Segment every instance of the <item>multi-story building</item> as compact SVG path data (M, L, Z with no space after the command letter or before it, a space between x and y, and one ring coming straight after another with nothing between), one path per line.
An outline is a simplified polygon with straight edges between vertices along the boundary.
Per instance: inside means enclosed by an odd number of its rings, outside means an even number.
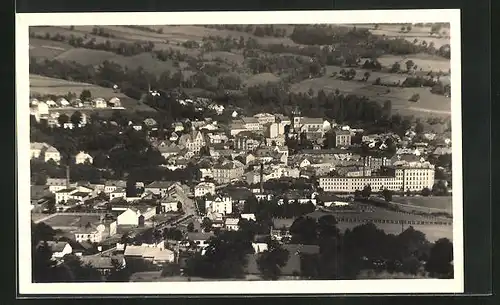
M241 118L241 120L242 123L244 128L247 130L253 131L257 131L262 130L262 126L259 122L259 119L258 119L254 117L245 117Z
M185 147L188 151L197 154L195 153L199 153L200 149L206 145L206 143L205 138L202 133L198 131L194 131L194 132L187 134L182 135L179 139L179 145Z
M201 182L194 187L194 196L197 197L202 197L208 194L215 194L215 184L210 182Z
M101 242L103 237L102 234L102 230L100 230L99 226L98 228L90 227L84 227L75 232L75 240L78 242L89 241L92 243L97 243Z
M219 213L222 214L231 214L232 212L232 207L233 203L231 198L226 196L222 197L218 196L216 197L207 199L205 202L205 210L207 214Z
M276 138L285 134L285 130L284 125L283 125L279 123L272 123L269 127L269 133L268 137L272 139Z
M325 192L352 193L358 190L362 190L365 186L370 185L372 191L376 192L385 189L393 191L420 191L425 188L431 189L434 184L434 176L435 170L433 165L426 163L410 163L403 165L397 166L391 170L387 175L369 176L339 177L323 177L319 178L319 185Z
M260 125L263 125L271 123L275 123L276 119L277 118L273 115L268 113L261 113L254 115L254 119L255 117L258 121Z
M87 153L82 151L80 151L75 157L75 163L78 164L83 164L87 162L91 164L93 163L93 157Z
M240 179L243 175L245 166L239 161L234 160L232 161L225 161L218 164L214 165L213 170L213 179L219 183L229 183L236 180Z
M237 136L234 140L234 148L238 150L248 151L252 150L256 148L260 145L260 141L256 139L246 136Z
M334 133L335 137L335 141L336 147L347 147L351 145L351 132L347 130L335 130Z

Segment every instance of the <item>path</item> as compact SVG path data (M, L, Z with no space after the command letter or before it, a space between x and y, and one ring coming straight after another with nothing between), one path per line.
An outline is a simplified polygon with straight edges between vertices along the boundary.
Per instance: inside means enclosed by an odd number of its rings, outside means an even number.
M431 113L442 114L446 114L451 115L451 111L447 111L435 110L423 108L415 107L410 107L406 109L410 110L424 112Z
M42 218L35 221L33 222L36 224L43 222L54 217L58 215L56 212L55 214L51 214L47 216Z

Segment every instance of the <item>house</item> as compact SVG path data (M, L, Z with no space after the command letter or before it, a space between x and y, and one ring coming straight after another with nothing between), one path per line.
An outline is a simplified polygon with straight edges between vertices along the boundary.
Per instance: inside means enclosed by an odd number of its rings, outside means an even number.
M197 248L202 250L202 249L206 248L209 244L210 239L216 235L212 232L205 233L193 232L188 232L187 235L187 239L195 244Z
M238 231L239 229L239 223L240 219L238 218L226 218L224 223L224 227L229 231Z
M209 194L212 195L216 194L215 193L215 184L211 182L201 182L194 187L194 196L197 197L202 197Z
M55 148L51 146L48 146L44 152L44 158L45 162L49 162L47 161L51 160L59 164L60 160L61 160L61 156L58 150Z
M64 107L66 107L70 106L69 100L68 102L65 98L60 98L56 100L56 102L59 106Z
M108 194L114 191L119 188L126 188L126 181L122 180L108 180L105 182L104 191L107 195Z
M81 261L83 265L87 265L98 271L103 275L107 275L118 268L125 268L126 264L125 258L122 256L118 257L102 256L97 256L89 255L80 257L80 261Z
M150 192L156 195L158 195L162 197L166 196L169 191L175 188L175 187L180 184L178 182L170 181L154 181L146 186L145 188L145 192Z
M156 215L156 207L150 207L144 206L146 207L138 207L128 208L117 217L117 225L136 226L143 226L145 221Z
M276 138L285 134L285 129L283 125L279 123L273 123L269 126L268 133L268 137L272 139Z
M55 199L57 204L64 203L62 202L66 202L70 199L70 195L71 195L78 192L77 188L75 187L69 187L71 188L66 188L55 192Z
M235 149L240 150L246 151L250 151L260 146L261 142L255 135L251 134L244 133L242 132L233 140L234 146Z
M193 153L196 154L200 152L201 148L205 146L206 144L205 138L201 132L199 131L194 131L188 134L183 134L179 139L179 140L178 144L183 147L187 149L188 151Z
M172 189L167 195L166 197L162 198L160 203L161 205L161 212L164 213L169 212L171 211L176 212L182 209L183 205L187 200L187 197L183 190Z
M144 125L145 125L150 128L156 127L158 125L157 121L152 118L147 118L143 121Z
M174 132L180 132L184 131L184 126L182 122L176 122L172 124L173 129L174 127Z
M45 103L48 107L53 108L57 107L58 106L56 102L50 99L48 100L46 100Z
M256 221L256 217L255 214L251 213L253 214L242 214L241 213L240 218L248 220Z
M38 159L43 157L43 153L49 145L45 143L32 142L31 144L30 142L31 159Z
M120 99L116 97L112 97L114 98L111 98L108 102L109 107L121 108L122 107Z
M162 141L157 147L158 150L162 156L166 159L170 158L170 157L178 155L182 152L182 148L177 145L174 143L167 144L166 142Z
M205 200L205 209L207 214L217 213L226 214L231 214L232 212L232 207L233 203L231 198L227 196L218 196L214 197L212 196L208 196L210 197Z
M257 119L259 124L262 125L270 124L271 123L275 123L276 119L277 118L273 115L268 113L259 113L253 116L253 117Z
M92 107L97 108L106 108L107 106L107 105L106 101L102 98L94 98L96 99L92 100L92 104L91 102Z
M254 117L244 117L240 119L243 126L246 130L254 131L258 131L262 129L262 125L259 123L259 119L258 119Z
M172 250L161 247L153 247L142 245L138 246L132 245L127 245L124 252L125 260L137 258L143 259L151 262L155 264L161 265L167 263L171 263L175 261L175 255Z
M68 194L68 200L65 201L71 200L75 200L74 201L81 204L82 203L87 200L91 198L91 193L89 192L79 191L77 188L77 191L72 193Z
M49 191L53 193L54 193L67 187L67 182L65 178L47 178L46 184L44 185L48 186Z
M213 179L219 183L229 183L236 180L240 179L243 175L245 166L241 162L233 160L231 161L226 160L217 164L213 166Z
M103 237L103 232L105 229L105 225L101 224L96 227L92 226L86 226L82 228L80 228L74 232L75 238L76 241L80 243L81 242L88 241L92 243L98 243L102 241Z
M335 143L336 147L347 147L351 145L351 132L348 130L335 130L333 131L335 138Z
M337 206L343 206L348 205L350 204L348 200L344 198L339 197L334 194L328 193L322 193L317 196L317 201L323 203L324 207Z
M253 248L255 253L261 253L268 250L268 244L267 242L259 241L254 241L252 242L252 246Z
M47 245L50 249L52 253L52 259L60 259L64 257L64 256L72 253L73 251L72 247L68 242L52 241L46 241ZM38 247L42 246L44 243L43 241L38 244Z
M75 164L83 164L87 163L92 164L93 162L93 157L87 153L82 151L80 151L75 157Z
M109 194L109 199L112 200L116 198L121 198L126 199L126 190L123 188L118 188L116 189L110 193Z

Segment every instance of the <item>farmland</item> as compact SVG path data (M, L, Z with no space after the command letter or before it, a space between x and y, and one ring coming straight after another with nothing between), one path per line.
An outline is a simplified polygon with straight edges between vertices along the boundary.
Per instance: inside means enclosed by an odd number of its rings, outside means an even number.
M308 46L296 44L289 36L294 30L294 26L276 26L286 29L285 37L257 36L251 32L193 25L167 26L153 25L138 27L105 25L96 27L105 32L98 34L95 26L79 26L31 27L29 31L45 38L46 34L80 37L86 41L93 39L95 44L142 43L153 42L152 51L120 55L111 50L92 49L85 46L73 47L65 42L36 38L30 38L30 56L39 59L54 59L61 62L75 62L82 65L91 65L95 67L105 61L113 62L129 70L141 68L159 78L165 72L174 73L180 70L184 80L189 80L189 84L183 87L195 90L199 82L197 76L200 70L205 74L206 81L201 83L208 84L213 88L217 86L218 78L222 76L238 79L238 87L224 88L244 93L250 87L285 81L294 73L287 66L297 67L296 61L284 59L285 55L298 59L302 58L302 64L313 59L297 51L286 50L281 53L274 53L264 49L254 49L259 55L255 58L244 53L247 50L235 47L209 50L204 47L209 41L215 45L223 40L238 41L241 37L245 40L252 38L260 44L280 44L302 48ZM382 67L382 71L361 69L361 64L355 68L356 76L348 81L331 76L345 68L341 66L326 65L324 75L295 79L289 83L291 92L296 93L317 92L321 90L363 96L381 103L390 100L394 111L404 115L449 117L451 110L451 99L445 96L431 93L429 87L386 87L372 84L379 78L382 84L400 84L409 76L406 72L405 63L410 59L417 68L412 72L412 76L426 76L428 72L438 72L449 73L450 63L448 59L431 54L417 53L406 55L382 54L376 58ZM374 25L363 25L357 24L357 28L368 28L373 34L392 38L403 38L409 41L428 44L432 42L436 48L449 43L448 28L442 28L439 33L431 36L429 26L415 26L408 32L401 32L401 24L380 24L375 30ZM58 94L72 87L65 84L65 86L30 86L33 92ZM202 70L205 65L217 66L221 72L214 74ZM401 71L397 73L387 72L396 62L401 64ZM449 75L442 75L440 80L444 84L449 84ZM103 89L94 88L101 93L95 94L105 97L110 94ZM414 94L420 97L417 102L408 101ZM196 41L200 46L191 46L183 43ZM266 68L270 64L274 64L281 58L281 62L273 68ZM154 52L167 52L163 59ZM252 58L263 62L260 64L250 63ZM366 72L370 74L367 80L362 80Z
M114 97L122 98L126 96L120 93L115 93L111 88L107 88L101 87L91 84L68 81L60 79L53 78L37 75L30 74L30 91L32 94L49 95L49 94L56 95L64 95L70 92L80 94L82 90L90 90L93 96L100 97L107 99Z
M411 205L433 209L436 209L444 211L448 213L452 213L452 196L448 197L393 197L395 202L404 204Z
M119 97L123 107L124 107L129 111L155 111L155 110L141 102L132 99L119 92L115 92L110 88L101 87L96 85L86 83L74 82L65 80L30 74L30 95L58 95L62 96L68 94L68 92L72 92L78 95L84 90L89 90L94 97L100 97L108 100L114 97ZM100 110L98 111L105 112L104 110Z

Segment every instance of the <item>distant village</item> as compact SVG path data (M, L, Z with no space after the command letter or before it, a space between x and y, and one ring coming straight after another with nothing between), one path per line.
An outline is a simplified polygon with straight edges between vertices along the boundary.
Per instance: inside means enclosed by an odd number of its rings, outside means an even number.
M165 138L157 138L158 122L152 118L128 123L129 127L138 132L147 131L147 139L165 160L163 167L172 171L185 168L188 163L194 163L199 170L201 179L191 186L182 181L136 181L133 197L128 193L126 180L90 181L72 181L68 168L67 177L48 177L45 185L31 185L31 208L33 213L42 214L33 222L44 223L61 232L65 238L49 242L54 260L61 261L68 254L75 254L85 262L105 273L117 268L125 268L130 259L142 259L157 265L182 261L194 253L203 254L211 238L220 231L239 231L242 221L258 221L258 214L248 210L249 202L274 202L278 206L288 204L307 207L307 213L326 213L331 210L359 209L362 205L356 203L356 199L368 192L368 197L387 199L386 193L396 196L430 196L438 187L444 187L448 195L452 193L450 181L436 176L436 170L445 171L428 160L432 157L451 155L451 134L416 131L414 127L408 129L403 138L394 133L368 134L361 129L318 117L305 117L296 109L290 117L282 114L259 113L252 116L243 116L234 110L229 127L217 122L216 117L198 121L190 121L189 130L185 121L174 122ZM107 100L99 98L83 102L77 99L70 102L62 98L57 100L30 100L31 114L37 122L45 120L51 128L81 128L93 122L84 111L78 125L70 121L60 124L57 117L67 109L123 109L118 98ZM275 218L267 234L261 235L252 242L256 254L268 248L267 238L280 242L291 251L319 252L319 247L306 247L290 243L288 230L293 220L286 216ZM46 143L31 142L31 159L61 164L62 156L56 148ZM80 151L72 157L73 164L92 164L95 156L86 151ZM291 141L309 141L312 148L292 150L286 145ZM264 186L277 181L287 181L290 190L269 189ZM208 104L219 114L225 109L222 105ZM173 228L183 233L178 238L170 234ZM287 264L282 270L290 270L290 277L296 267ZM298 181L306 182L306 187L298 188L294 185ZM144 238L146 230L152 231L153 237ZM183 106L194 100L177 100ZM418 224L429 220L408 220ZM160 238L154 235L156 231L164 232ZM289 264L299 264L291 258ZM48 213L51 203L54 209ZM325 141L330 141L326 149ZM394 153L384 153L392 149Z

